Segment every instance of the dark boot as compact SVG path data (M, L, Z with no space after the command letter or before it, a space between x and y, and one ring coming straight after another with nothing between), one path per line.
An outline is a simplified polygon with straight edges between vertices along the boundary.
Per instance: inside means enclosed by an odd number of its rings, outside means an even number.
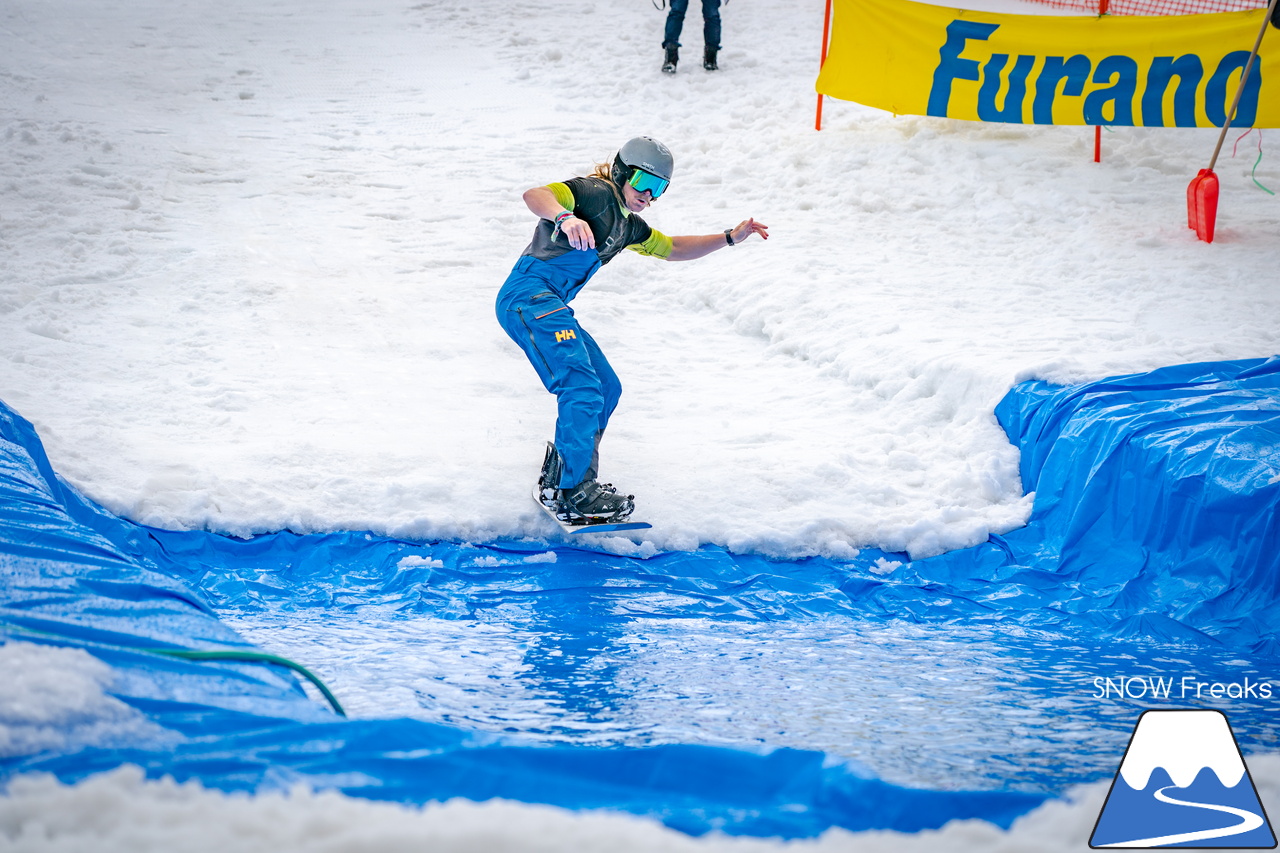
M665 59L661 69L664 73L675 74L678 61L678 48L674 46L665 48Z
M704 54L703 66L705 70L710 71L718 70L717 59L717 48L705 47Z
M556 495L557 507L557 515L563 520L571 523L611 521L619 522L629 517L634 509L634 495L619 495L611 484L601 484L594 480L585 480L574 488L559 490Z

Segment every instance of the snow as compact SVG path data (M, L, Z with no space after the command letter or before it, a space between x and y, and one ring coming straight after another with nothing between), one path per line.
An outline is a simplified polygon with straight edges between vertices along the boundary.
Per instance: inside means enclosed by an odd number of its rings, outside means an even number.
M742 552L844 557L869 546L924 556L982 541L1021 525L1031 510L993 406L1014 382L1035 378L1072 382L1200 360L1265 356L1280 351L1280 203L1252 183L1257 135L1238 143L1233 131L1217 169L1223 184L1217 242L1206 246L1185 225L1185 186L1211 155L1217 131L1125 128L1103 134L1103 162L1092 162L1092 128L999 126L902 116L826 99L823 131L813 130L822 4L733 2L725 8L720 73L697 68L697 12L685 23L685 62L676 76L660 75L661 15L648 2L390 0L10 0L0 9L0 396L37 427L56 469L85 494L135 521L228 533L356 529L420 539L556 538L528 495L556 409L492 314L495 295L535 222L520 200L523 189L585 172L631 136L656 136L677 156L671 191L645 217L669 234L713 233L752 215L770 226L770 240L675 264L621 256L573 304L606 352L625 388L604 448L603 478L636 495L639 515L654 525L638 547L603 539L597 546L650 553L711 543ZM22 838L17 849L76 850L77 831L103 842L93 849L228 849L221 834L244 828L239 849L406 849L423 832L439 833L440 849L512 849L542 832L581 832L583 849L771 849L768 842L694 841L624 818L571 817L550 809L451 803L421 812L303 793L254 800L142 781L129 770L63 788L48 779L21 779L0 799L0 840ZM37 698L49 724L124 737L144 721L92 701L105 676L85 660L61 690L33 678L20 695ZM941 835L828 837L811 847L842 850L997 849L990 826L949 826ZM1090 788L1084 804L1051 803L1002 835L999 850L1080 846L1063 830L1064 812L1096 815L1102 794ZM6 706L6 734L39 744L43 713ZM308 833L328 815L361 836L318 843ZM1262 185L1280 188L1280 166L1273 157L1256 167ZM493 837L467 841L466 827L488 828ZM995 0L1000 9L1061 13Z
M1223 159L1218 242L1202 245L1185 226L1185 185L1212 152L1213 130L1119 130L1105 135L1103 163L1091 162L1092 129L1000 126L896 116L827 99L825 129L812 129L821 7L745 3L726 9L723 72L657 73L660 15L647 6L538 0L514 5L364 2L19 2L6 4L0 201L0 395L36 424L59 473L108 508L146 524L233 533L362 529L408 537L465 540L554 535L526 494L554 421L554 402L492 316L494 294L533 230L521 191L583 172L635 133L664 139L677 155L676 182L647 218L666 233L711 233L753 215L774 235L680 265L626 256L603 269L574 306L622 376L625 395L605 442L603 477L634 493L653 548L685 549L708 543L781 556L848 555L867 545L925 555L973 544L1026 520L1015 455L990 412L1018 379L1082 380L1179 362L1268 355L1278 348L1277 202L1249 182L1253 158ZM1263 160L1259 180L1280 185L1276 165Z
M953 821L939 830L908 834L885 831L854 833L833 829L815 840L784 843L769 839L733 838L718 833L694 839L642 819L598 812L571 813L558 809L497 800L481 803L455 800L418 809L303 790L249 797L206 790L193 783L178 785L171 780L145 781L139 768L127 766L74 786L62 785L49 775L31 774L11 783L8 797L0 799L0 845L8 838L12 849L28 853L145 853L180 850L184 853L277 853L295 850L319 853L377 850L387 853L416 853L424 849L445 853L537 853L570 850L600 853L769 853L979 853L1067 853L1084 849L1107 794L1108 782L1076 787L1066 798L1047 802L1003 831L984 821ZM1263 803L1280 798L1280 755L1251 758L1254 780Z
M302 790L247 798L166 780L147 782L138 768L126 766L75 786L60 785L52 776L33 774L10 784L9 796L0 800L0 845L7 838L22 853L147 853L176 850L186 853L278 853L285 850L331 853L377 850L386 853L418 853L426 848L439 853L558 853L569 850L591 853L760 853L790 851L818 853L921 853L989 850L1064 853L1085 848L1093 820L1106 797L1106 784L1082 786L1071 800L1053 801L1021 819L1006 833L983 821L956 821L937 831L910 835L893 832L851 833L835 829L814 840L785 843L767 839L733 838L718 833L695 839L650 821L600 812L575 812L498 800L481 803L455 800L418 809Z
M80 746L173 738L138 711L110 695L107 690L115 678L111 667L82 650L52 648L18 642L0 644L0 684L5 685L0 697L0 759L33 755L45 750L73 751Z

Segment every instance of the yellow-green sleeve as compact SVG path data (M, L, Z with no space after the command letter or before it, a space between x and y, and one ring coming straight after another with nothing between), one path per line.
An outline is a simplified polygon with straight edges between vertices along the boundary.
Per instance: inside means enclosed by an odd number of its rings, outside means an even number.
M652 228L650 237L642 243L633 244L628 248L642 255L656 257L662 259L668 259L673 249L673 243L672 238Z
M576 203L575 199L571 190L566 183L558 182L554 182L546 186L554 193L556 199L565 209L570 211L574 210Z

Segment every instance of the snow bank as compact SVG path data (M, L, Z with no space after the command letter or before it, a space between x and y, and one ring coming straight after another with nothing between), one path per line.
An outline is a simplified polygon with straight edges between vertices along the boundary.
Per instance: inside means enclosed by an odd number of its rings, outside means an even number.
M575 306L622 376L625 395L604 449L604 477L636 494L653 549L691 548L706 543L779 556L844 556L869 545L922 556L977 543L1028 518L1013 453L990 411L1017 378L1078 381L1191 361L1267 356L1280 349L1276 202L1249 182L1253 154L1219 162L1224 188L1217 243L1200 245L1185 227L1185 186L1213 149L1212 130L1119 130L1106 134L1102 164L1092 163L1092 129L982 125L885 114L828 99L824 131L811 130L822 3L728 6L720 73L659 74L661 15L649 5L537 0L472 4L189 0L17 0L8 4L0 97L0 397L38 424L58 471L107 508L147 524L235 533L352 529L460 541L553 534L526 495L554 421L553 402L492 317L493 296L534 227L519 192L584 170L638 132L663 138L677 154L677 180L648 219L667 233L709 233L756 215L774 235L687 265L624 257L604 269ZM1258 179L1280 186L1276 161L1264 159Z
M105 692L116 679L112 667L80 649L45 647L24 643L0 644L0 682L5 688L0 694L0 759L32 755L46 750L69 751L105 743L121 744L164 736L164 732L140 712Z
M1107 792L1103 783L1083 788L1066 801L1050 803L1020 820L1007 833L982 821L953 822L940 830L913 835L889 832L854 833L831 831L813 841L793 842L735 838L714 834L695 839L643 819L603 812L576 812L504 801L474 803L459 800L420 809L371 802L298 788L286 794L235 796L169 780L148 782L136 767L125 767L69 787L38 773L11 781L8 797L0 799L0 838L21 853L69 853L90 848L101 853L146 853L176 850L192 853L285 853L304 850L322 853L376 849L388 853L420 851L426 846L439 853L566 851L669 851L673 853L763 853L767 851L812 851L816 853L906 853L986 851L1074 851L1083 847Z
M325 853L376 849L385 853L419 853L425 846L440 853L534 853L538 851L713 853L761 853L786 850L807 853L1070 853L1084 849L1110 783L1082 786L1020 818L1007 832L981 821L956 821L938 830L909 835L890 832L850 833L834 829L817 839L783 844L772 840L731 838L714 834L694 839L645 820L600 812L580 813L500 801L481 803L453 801L416 810L301 789L251 798L206 790L195 784L176 785L172 780L145 781L137 768L124 767L69 787L37 773L11 781L7 798L0 799L0 843L16 853L75 853L89 848L102 853L147 853L180 850L184 853L290 853L303 850ZM1280 754L1248 757L1252 776L1264 803L1280 801Z

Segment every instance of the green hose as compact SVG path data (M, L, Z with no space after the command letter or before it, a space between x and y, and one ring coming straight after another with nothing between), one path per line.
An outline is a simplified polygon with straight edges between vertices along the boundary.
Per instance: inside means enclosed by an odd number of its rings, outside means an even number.
M261 652L218 650L203 651L199 650L151 648L138 648L88 641L85 645L102 646L119 650L153 654L194 661L222 660L267 663L283 666L303 676L317 688L339 716L346 717L346 713L337 699L320 679L300 664L280 656ZM53 638L66 642L68 638L63 635L19 626L6 622L0 622L0 626L15 632Z
M223 651L207 651L176 649L137 649L140 651L189 660L223 660L270 663L282 666L292 670L303 676L318 689L338 715L345 717L346 713L337 699L320 679L304 667L293 661L273 654L257 652Z

